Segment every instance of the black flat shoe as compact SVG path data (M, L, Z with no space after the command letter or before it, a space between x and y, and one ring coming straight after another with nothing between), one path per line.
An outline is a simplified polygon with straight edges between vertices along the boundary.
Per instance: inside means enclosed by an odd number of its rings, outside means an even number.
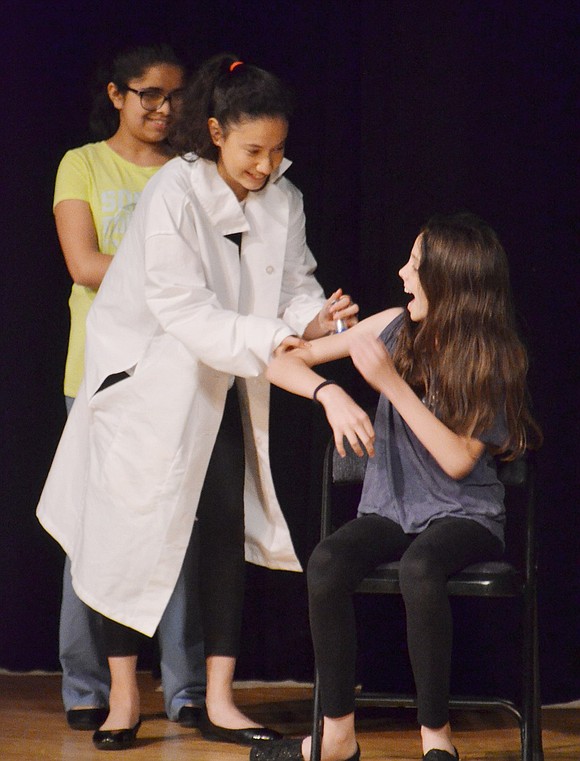
M201 712L202 710L200 706L192 706L184 705L179 711L177 721L180 726L187 728L198 728L199 726Z
M438 749L432 749L422 756L423 761L459 761L459 756L456 748L454 748L456 754L454 755L444 750Z
M71 729L84 731L91 730L97 730L105 721L109 711L109 708L81 708L67 711L66 714L67 723Z
M252 727L240 729L230 729L214 725L210 720L206 709L203 708L200 715L198 727L204 739L231 743L249 746L266 742L270 742L281 740L284 736L274 730L263 727Z
M283 739L283 740L265 745L266 746L253 747L250 753L250 761L305 761L302 752L303 739ZM360 748L357 743L357 749L354 754L344 761L360 761Z
M110 730L97 730L93 736L93 742L96 748L100 750L123 750L133 747L135 743L137 733L141 724L141 719L131 729Z

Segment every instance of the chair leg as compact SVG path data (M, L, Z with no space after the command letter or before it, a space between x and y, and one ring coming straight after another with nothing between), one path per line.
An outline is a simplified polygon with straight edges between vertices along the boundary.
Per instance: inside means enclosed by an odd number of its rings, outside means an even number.
M536 597L534 593L525 603L529 606L526 617L526 630L524 635L523 688L522 756L523 761L544 761L541 727L541 709L539 663L538 623Z
M320 695L320 683L317 671L315 675L313 702L313 715L311 739L311 748L310 761L320 761L321 753L322 730L323 728Z
M541 708L538 695L534 694L533 699L533 703L528 709L524 709L523 719L521 729L522 755L522 761L544 761L544 755L542 741L541 718Z

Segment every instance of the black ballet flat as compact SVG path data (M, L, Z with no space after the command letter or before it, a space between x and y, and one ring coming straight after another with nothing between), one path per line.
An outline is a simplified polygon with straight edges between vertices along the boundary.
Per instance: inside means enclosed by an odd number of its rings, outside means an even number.
M200 706L193 706L185 705L179 710L177 720L180 726L187 728L198 728L202 709Z
M141 719L131 729L110 730L97 730L93 736L93 743L98 750L123 750L133 747L135 743L137 733L141 725Z
M305 761L302 752L303 739L285 739L263 746L253 747L250 753L250 761ZM344 761L360 761L360 748L357 743L357 749L354 754Z
M456 754L454 755L444 750L438 749L431 749L428 753L423 755L422 761L459 761L459 756L456 748L454 748Z
M214 725L209 718L205 707L200 714L198 727L203 737L208 740L225 742L249 746L266 742L272 742L282 740L283 735L274 730L263 727L252 727L240 729L230 729Z
M66 716L67 722L70 728L74 730L87 731L92 731L96 730L103 724L107 717L109 712L109 708L80 708L67 711Z

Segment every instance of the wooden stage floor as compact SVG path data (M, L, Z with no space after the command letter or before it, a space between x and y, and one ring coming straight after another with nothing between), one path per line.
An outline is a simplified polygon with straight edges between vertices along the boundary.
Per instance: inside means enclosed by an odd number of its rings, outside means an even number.
M249 759L249 749L238 746L204 741L196 730L185 729L167 720L163 711L162 696L148 673L140 673L143 721L136 746L130 750L106 754L93 748L90 732L71 731L66 723L60 700L60 675L20 675L0 673L0 761L92 761L121 758L126 761L239 761ZM512 718L504 712L454 712L452 719L456 741L463 761L519 761L519 732ZM363 761L417 761L422 757L413 710L372 711L368 709L356 715ZM306 686L283 685L241 685L236 688L239 703L257 720L290 735L303 736L309 731L311 690ZM580 708L550 708L543 711L545 761L580 761Z

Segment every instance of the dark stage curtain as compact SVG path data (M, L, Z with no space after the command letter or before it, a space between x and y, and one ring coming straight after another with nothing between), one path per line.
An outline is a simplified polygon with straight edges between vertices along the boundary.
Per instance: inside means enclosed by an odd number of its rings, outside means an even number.
M365 315L402 301L398 274L421 224L432 212L468 209L484 217L498 232L509 254L519 320L532 357L531 384L537 414L547 438L539 459L541 523L540 606L543 701L556 702L580 697L579 630L578 510L576 506L577 376L573 370L578 294L574 240L578 191L574 177L574 86L576 82L573 35L579 4L560 2L410 2L387 0L298 2L165 0L136 8L134 3L106 0L94 6L73 2L6 2L2 34L5 61L3 139L4 276L2 280L2 467L0 573L0 669L58 669L57 632L62 552L35 522L34 509L65 419L61 388L68 327L67 301L70 282L59 252L51 212L52 187L58 162L66 149L88 142L89 81L98 59L127 44L169 40L193 66L217 51L230 50L281 75L297 92L299 105L286 152L295 163L288 174L304 193L310 243L319 263L319 277L327 292L340 285L353 294ZM311 679L312 661L303 576L250 567L239 678ZM275 478L300 557L305 562L316 540L322 449L329 433L321 413L308 402L273 390L272 451ZM491 657L474 671L472 648L482 652L490 639L500 646L512 637L512 611L499 606L491 625L482 623L475 637L466 630L465 619L479 621L480 610L458 607L454 681L461 692L480 684L481 692L511 685L517 656L501 671ZM360 609L368 632L361 638L361 678L401 687L410 681L399 610L395 603L380 611ZM375 401L345 362L327 370L368 405Z

